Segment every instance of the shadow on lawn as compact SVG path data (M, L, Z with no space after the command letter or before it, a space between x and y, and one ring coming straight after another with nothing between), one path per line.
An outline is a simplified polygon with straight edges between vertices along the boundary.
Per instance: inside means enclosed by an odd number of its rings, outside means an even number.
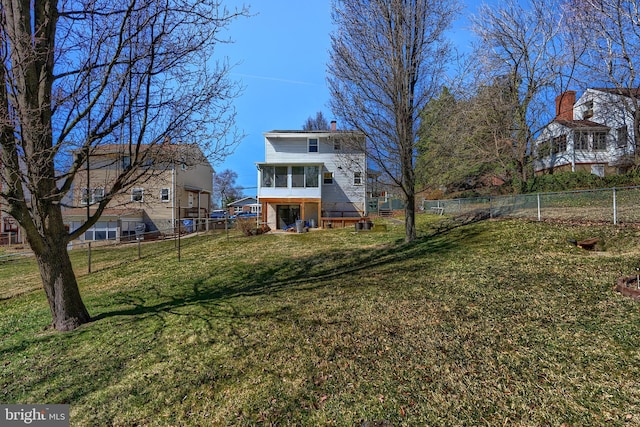
M480 233L476 230L466 230L462 232L453 232L458 228L487 218L477 216L467 216L439 222L423 236L410 243L399 240L384 247L349 250L333 250L317 253L310 257L285 259L279 262L259 265L252 264L236 275L234 279L228 283L220 283L216 278L218 270L211 271L192 282L191 291L187 293L180 291L179 295L162 295L161 290L156 290L156 297L165 300L156 304L147 305L144 299L134 297L129 294L121 301L134 307L104 312L93 317L93 321L98 321L115 316L138 316L171 311L175 314L174 309L209 302L224 301L241 296L252 296L269 295L291 289L313 289L325 286L328 281L341 280L349 286L358 286L358 278L370 270L381 267L414 273L419 266L408 267L407 261L414 259L425 259L430 255L441 254L458 249L462 241L471 239Z
M5 391L5 400L43 399L47 395L58 403L75 403L115 380L126 371L131 362L142 357L153 358L160 364L175 357L165 340L173 340L174 336L162 337L168 323L176 324L168 316L186 316L196 322L185 322L186 334L198 335L197 327L204 327L211 331L209 337L230 336L242 343L241 350L247 352L250 347L262 344L255 342L245 343L242 332L238 330L238 320L266 318L275 320L290 316L293 309L290 304L253 306L248 310L234 304L234 298L274 295L284 291L319 289L328 286L357 287L364 286L359 279L370 270L405 272L414 275L428 268L430 256L459 251L463 241L474 237L482 232L477 229L457 229L462 223L450 222L428 231L424 236L409 244L399 241L393 242L386 246L353 250L329 250L306 257L283 259L276 263L246 264L230 281L219 278L220 268L204 272L195 280L176 282L170 285L149 285L139 291L135 289L120 293L113 302L118 305L130 307L98 313L93 319L94 325L88 325L68 334L44 334L25 339L11 347L4 347L0 355L26 352L30 348L54 348L58 351L36 363L29 378L19 378L23 373L18 363L12 365L0 382L15 389ZM83 355L83 341L92 342L95 338L101 342L101 352ZM129 324L126 337L108 331L122 323ZM214 371L203 373L202 380L214 383L219 380L208 376L223 374ZM78 377L92 377L92 381L77 381ZM224 375L241 375L241 372L228 372ZM56 364L48 365L47 360L57 360ZM205 349L212 343L200 343ZM175 393L176 399L183 394Z

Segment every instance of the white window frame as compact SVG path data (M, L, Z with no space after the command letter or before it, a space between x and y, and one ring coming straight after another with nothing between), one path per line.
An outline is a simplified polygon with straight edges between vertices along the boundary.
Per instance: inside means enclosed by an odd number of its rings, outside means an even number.
M318 166L305 166L305 172L304 170L305 178L305 188L319 188L319 180L318 176L322 168ZM316 172L314 173L311 172Z
M80 200L80 204L82 205L86 205L90 203L91 195L90 197L91 192L89 188L85 187L81 189Z
M88 188L86 187L81 189L81 195L80 204L85 205L89 204L90 205L100 202L104 197L104 187L92 188Z
M317 138L308 138L307 151L310 153L318 153L319 151L319 139ZM312 141L315 141L315 143L312 143ZM315 149L312 149L312 147L315 147Z
M362 185L362 172L356 171L355 170L353 177L353 184L357 186L358 186Z
M171 200L171 189L167 187L168 188L161 188L160 193L160 198L161 202L170 202Z
M275 166L274 171L274 188L289 188L289 166Z
M102 200L104 199L104 194L105 192L103 187L98 187L93 189L92 194L92 202L94 203L98 203Z
M305 186L305 166L300 166L294 165L296 166L291 166L291 187L294 188L304 188ZM302 169L302 174L296 174L293 172L297 169ZM296 186L296 178L302 181L297 184Z
M139 187L136 187L131 189L131 201L133 202L137 202L141 203L144 202L144 189ZM137 193L138 195L139 193L139 201L138 198Z
M592 151L606 151L607 147L607 132L603 131L594 131L592 135Z

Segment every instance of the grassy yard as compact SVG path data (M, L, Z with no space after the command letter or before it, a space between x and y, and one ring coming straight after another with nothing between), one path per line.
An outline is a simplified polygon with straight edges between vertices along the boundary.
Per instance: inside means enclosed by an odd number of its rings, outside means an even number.
M640 304L611 291L619 275L632 275L640 265L639 230L630 228L565 225L518 221L486 221L451 227L438 226L443 217L420 215L420 240L404 245L402 226L390 226L388 233L355 233L350 229L252 237L218 234L183 240L182 261L178 262L173 241L143 245L140 261L135 246L95 252L94 272L87 275L84 251L72 251L85 302L95 321L69 333L56 333L43 328L51 319L33 264L13 261L0 265L0 403L70 403L73 426L192 425L363 425L541 425L561 426L640 425ZM588 252L567 243L567 239L581 239L600 236L604 243L600 251Z

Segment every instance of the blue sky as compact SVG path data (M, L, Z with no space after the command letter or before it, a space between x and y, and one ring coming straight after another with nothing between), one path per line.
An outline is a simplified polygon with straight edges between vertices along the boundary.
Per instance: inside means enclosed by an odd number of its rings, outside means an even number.
M231 169L238 174L237 185L244 188L245 196L256 196L257 175L255 162L264 161L264 132L277 129L300 129L307 118L322 110L328 121L334 119L328 107L329 97L326 81L326 65L328 61L330 47L331 19L330 0L257 0L251 6L252 17L236 20L229 28L228 35L234 40L233 44L220 46L218 55L227 57L232 64L238 64L233 68L230 78L241 82L245 88L242 94L235 102L237 113L237 125L246 135L233 154L221 163L212 165L216 171ZM225 2L230 6L243 3L239 0ZM459 31L466 32L462 26L458 25Z

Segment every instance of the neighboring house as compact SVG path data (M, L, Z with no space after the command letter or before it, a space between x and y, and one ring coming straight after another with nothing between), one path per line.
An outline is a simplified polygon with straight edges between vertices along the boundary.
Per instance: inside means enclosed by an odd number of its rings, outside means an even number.
M636 91L620 91L616 89L587 89L576 102L576 91L567 91L556 98L556 118L544 128L536 140L534 147L534 170L537 175L565 171L585 171L601 176L624 173L632 165L635 146L634 136L633 101L640 93Z
M335 122L331 122L331 131L310 131L276 130L265 133L265 162L257 163L258 171L258 199L262 207L262 219L272 229L283 229L295 224L297 220L303 220L311 225L331 224L333 218L345 218L356 220L366 214L366 185L367 177L365 143L364 135L357 132L336 130Z
M254 213L259 215L261 212L261 206L258 202L256 198L252 197L244 197L227 204L227 208L230 215L237 215L238 213L245 212Z
M23 233L21 228L16 220L11 216L3 210L0 210L0 245L23 243Z
M117 195L112 199L96 224L85 233L83 240L121 239L142 232L171 233L180 219L205 220L209 215L211 203L213 169L197 145L164 143L153 147L143 146L141 150L154 150L147 157L144 167L151 169L139 182L127 191ZM73 208L63 210L65 222L72 230L78 228L93 211L92 205L99 202L123 168L130 164L130 157L125 146L113 144L96 147L92 153L89 162L89 181L87 186L87 167L79 171L74 181L72 193Z
M22 244L25 243L25 235L23 230L17 221L7 212L9 208L5 200L0 198L0 245ZM28 186L23 186L24 197L28 204L31 202L31 195ZM20 167L22 172L26 172L26 167L20 159ZM2 192L4 183L0 179L0 190ZM2 163L0 161L0 167L2 167Z

